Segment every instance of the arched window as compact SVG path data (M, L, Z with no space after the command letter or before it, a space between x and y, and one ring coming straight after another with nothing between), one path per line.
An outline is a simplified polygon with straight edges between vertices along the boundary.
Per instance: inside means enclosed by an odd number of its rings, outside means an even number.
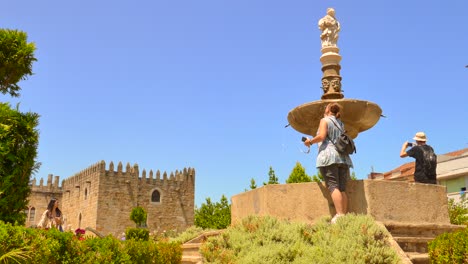
M159 203L161 199L160 194L160 193L158 190L154 190L152 193L151 198L151 202L155 202Z

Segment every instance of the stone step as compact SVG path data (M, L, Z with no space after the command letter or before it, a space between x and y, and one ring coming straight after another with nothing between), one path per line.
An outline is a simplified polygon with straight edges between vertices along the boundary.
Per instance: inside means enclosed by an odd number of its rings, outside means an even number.
M202 243L187 243L182 245L183 255L192 256L198 256L200 255L199 250Z
M435 238L433 237L420 237L404 236L406 237L400 236L394 236L393 238L405 252L412 252L427 253L428 251L428 242L433 240Z
M184 255L183 254L181 263L184 264L202 264L203 262L202 257L200 256L186 256Z
M406 252L407 255L412 262L414 264L429 264L430 262L429 256L427 253L411 252Z
M427 237L435 237L443 233L447 233L466 228L464 226L459 225L443 224L431 224L429 223L421 224L399 223L391 222L385 222L384 225L390 233L394 236L404 236Z
M199 251L200 248L203 243L204 242L210 237L219 235L225 230L216 230L214 231L210 231L206 232L191 240L183 244L182 247L183 252L182 259L182 264L201 264L203 263L203 259Z

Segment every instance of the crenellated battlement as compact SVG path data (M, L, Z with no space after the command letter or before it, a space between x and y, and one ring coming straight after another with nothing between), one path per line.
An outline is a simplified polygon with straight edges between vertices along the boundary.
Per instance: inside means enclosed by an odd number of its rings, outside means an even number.
M49 174L46 183L44 183L44 179L42 177L39 181L39 185L37 182L36 178L35 178L30 181L30 185L33 191L50 192L59 192L62 190L63 182L63 180L61 185L59 185L60 176L54 176L53 174Z
M102 160L75 174L62 181L62 185L59 185L59 181L60 177L58 176L53 177L53 174L49 174L46 184L43 178L40 179L38 184L35 178L30 183L33 190L42 191L61 191L65 183L71 185L82 182L94 174L117 177L123 177L138 178L142 183L155 181L172 182L177 182L190 181L194 182L195 176L195 169L189 167L182 170L175 170L175 172L166 173L166 171L162 172L158 170L155 171L151 170L147 173L146 169L143 169L140 177L139 166L136 162L133 166L129 163L126 164L124 172L122 162L119 162L115 171L115 168L114 162L110 162L107 171L106 169L106 162Z
M150 170L148 176L145 168L142 172L142 176L138 179L153 181L151 180L162 181L180 181L178 182L192 180L195 178L195 169L191 168L185 168L181 171L177 170L174 172L170 172L169 177L167 172L163 172L161 178L161 173L158 169L155 174L153 171L154 170Z
M108 165L106 170L106 162L102 160L102 161L96 163L81 171L66 179L65 182L72 185L76 183L82 182L94 174L103 175L110 177L121 178L139 179L142 183L155 181L172 182L194 181L195 177L195 169L189 167L182 170L177 170L174 172L169 172L157 170L155 172L151 169L148 174L145 168L143 169L140 176L139 164L135 163L134 166L127 162L125 166L125 170L122 162L118 162L117 167L112 160Z

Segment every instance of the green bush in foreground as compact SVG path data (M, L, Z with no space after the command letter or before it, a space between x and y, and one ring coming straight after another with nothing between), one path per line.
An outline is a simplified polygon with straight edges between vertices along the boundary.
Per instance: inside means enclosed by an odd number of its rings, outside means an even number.
M446 233L442 234L437 237L432 241L428 243L428 253L432 263L468 263L468 227L463 230L459 230L452 233Z
M56 263L80 264L85 263L150 263L165 264L180 263L182 256L182 251L181 244L177 242L131 240L121 241L111 236L102 238L94 237L87 237L83 240L79 240L72 232L61 232L55 229L46 230L27 228L23 226L15 226L10 224L6 224L0 221L0 263L43 263L45 264Z
M210 238L200 249L206 263L237 263L241 264L258 263L273 263L277 264L286 263L383 263L399 263L399 258L396 252L390 246L388 241L389 235L387 231L376 224L370 216L350 214L340 219L336 225L329 225L328 218L323 218L316 224L312 226L300 223L292 223L270 217L251 216L244 219L239 223L230 227L220 236Z
M468 200L465 195L459 202L455 202L453 198L448 200L449 213L450 221L452 224L459 225L468 225Z

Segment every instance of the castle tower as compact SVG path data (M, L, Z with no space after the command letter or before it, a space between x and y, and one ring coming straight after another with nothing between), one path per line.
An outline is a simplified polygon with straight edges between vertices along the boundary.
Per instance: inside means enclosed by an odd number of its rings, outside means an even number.
M154 174L151 169L147 178L146 170L142 170L141 178L138 164L131 165L127 163L124 170L121 161L117 166L117 170L114 169L114 163L110 162L107 171L105 162L101 161L64 180L61 187L58 187L58 176L54 183L48 183L46 187L39 185L34 188L30 198L30 205L45 205L39 209L41 214L46 209L49 197L53 195L61 200L60 206L65 218L64 230L74 230L78 228L84 229L90 227L105 235L111 234L118 237L129 227L135 227L135 223L130 220L130 214L133 208L140 205L148 212L147 227L150 231L176 230L181 231L194 224L194 202L195 170L191 168L185 168L181 171L172 172L168 175L165 171L162 175L159 170ZM40 190L51 189L55 191L47 196ZM36 225L39 220L40 214L36 219Z

